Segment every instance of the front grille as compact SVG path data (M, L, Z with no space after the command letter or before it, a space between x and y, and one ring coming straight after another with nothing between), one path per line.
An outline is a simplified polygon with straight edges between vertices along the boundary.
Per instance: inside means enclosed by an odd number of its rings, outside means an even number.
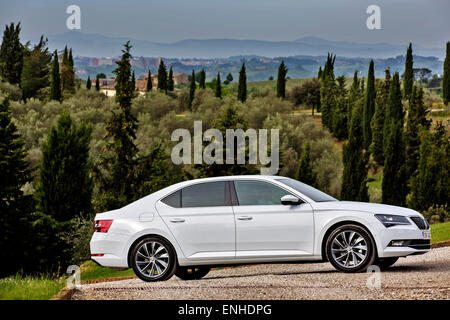
M428 223L427 223L426 219L422 219L421 217L410 217L411 220L417 225L419 229L423 230L427 230L429 227Z

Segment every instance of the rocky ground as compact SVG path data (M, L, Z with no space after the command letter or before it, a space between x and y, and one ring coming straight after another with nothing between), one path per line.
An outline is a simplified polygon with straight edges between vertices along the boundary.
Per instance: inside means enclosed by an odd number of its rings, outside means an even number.
M389 269L378 274L368 273L347 274L336 271L329 263L256 265L243 267L212 270L203 280L189 281L184 281L174 277L167 282L146 283L136 278L118 281L86 284L73 294L72 299L149 299L153 300L164 299L184 299L188 300L201 299L389 299L450 299L450 247L435 248L425 255L413 256L401 259Z

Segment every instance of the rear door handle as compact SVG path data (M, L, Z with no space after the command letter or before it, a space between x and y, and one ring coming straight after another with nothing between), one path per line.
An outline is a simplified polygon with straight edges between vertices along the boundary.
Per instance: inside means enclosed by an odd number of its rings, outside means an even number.
M176 223L180 223L185 222L185 219L181 218L172 218L174 219L170 219L170 222Z
M238 216L237 219L240 220L251 220L254 218L250 216Z

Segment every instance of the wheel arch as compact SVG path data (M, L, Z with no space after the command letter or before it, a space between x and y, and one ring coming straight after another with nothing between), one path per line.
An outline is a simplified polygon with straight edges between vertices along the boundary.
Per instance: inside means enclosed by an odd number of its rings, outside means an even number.
M372 240L373 241L374 249L376 256L377 257L378 257L378 253L376 239L374 235L367 226L360 222L353 220L342 220L344 221L340 221L336 222L330 226L328 228L321 240L321 254L323 261L328 261L328 259L326 253L326 245L329 235L340 226L350 224L356 225L361 227L368 233Z
M165 241L170 245L172 249L175 254L176 262L177 265L178 263L178 253L175 247L171 241L165 237L159 234L153 233L148 233L140 236L132 242L130 246L128 247L127 256L127 264L129 269L131 266L131 254L135 245L139 242L145 238L151 237L158 238Z

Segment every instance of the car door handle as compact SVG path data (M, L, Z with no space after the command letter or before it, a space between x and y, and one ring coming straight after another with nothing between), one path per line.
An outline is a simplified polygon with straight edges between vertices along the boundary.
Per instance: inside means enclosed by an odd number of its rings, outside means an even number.
M174 219L170 219L170 222L176 223L180 223L185 222L185 219L181 218L172 218Z
M251 220L254 218L250 216L238 216L237 219L240 220Z

